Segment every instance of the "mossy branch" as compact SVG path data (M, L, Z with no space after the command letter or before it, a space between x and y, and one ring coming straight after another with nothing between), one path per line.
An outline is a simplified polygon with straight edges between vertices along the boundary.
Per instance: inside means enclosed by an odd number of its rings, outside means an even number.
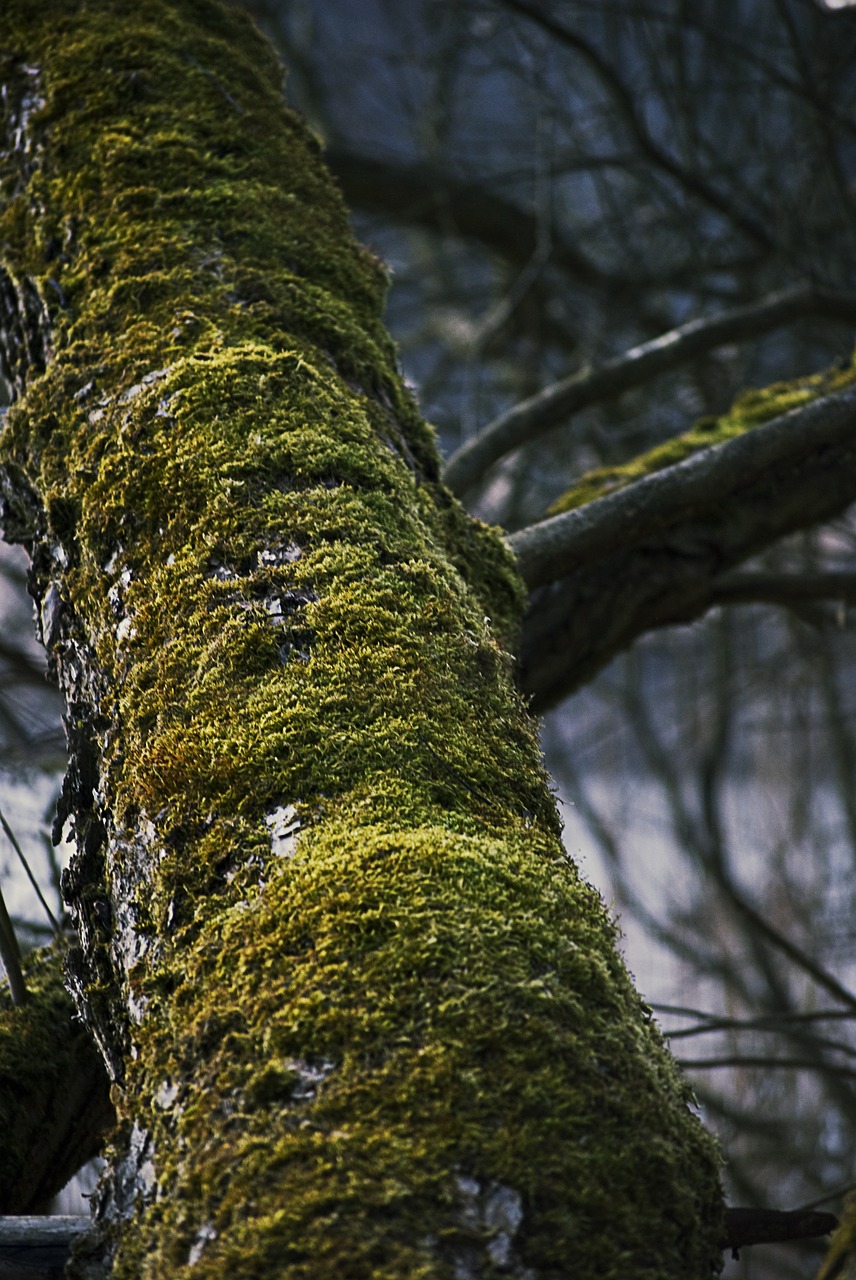
M590 502L529 527L507 538L529 587L538 589L525 621L521 660L522 684L539 712L589 679L607 661L651 628L691 621L720 601L720 590L729 591L725 573L785 535L835 517L856 499L856 388L845 387L731 437Z
M757 303L731 309L710 319L693 320L592 369L586 369L557 382L505 412L457 450L446 463L444 481L460 497L469 491L494 463L520 445L531 442L581 410L617 396L722 345L766 333L808 314L852 322L856 316L856 295L835 293L804 285L768 296Z
M856 389L849 388L796 409L665 469L646 476L619 491L526 528L506 538L530 590L568 575L585 562L628 549L652 538L689 534L728 504L730 516L750 520L740 559L795 528L810 526L842 509L856 494L856 476L848 477L829 502L822 493L810 494L813 473L823 475L852 450L856 416ZM743 509L748 503L756 504L758 484L771 484L774 476L783 514L765 504L754 521ZM797 524L788 499L787 484L805 499L801 517Z

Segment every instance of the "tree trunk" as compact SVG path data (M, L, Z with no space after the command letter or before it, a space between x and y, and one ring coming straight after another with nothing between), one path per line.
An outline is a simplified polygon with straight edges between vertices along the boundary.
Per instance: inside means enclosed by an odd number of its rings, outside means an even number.
M5 1L0 45L5 102L0 290L5 374L16 392L1 438L7 534L28 545L42 637L66 699L71 761L56 832L72 827L77 848L64 886L80 934L69 983L107 1064L119 1119L80 1275L409 1279L417 1277L705 1277L717 1270L722 1227L717 1152L615 949L615 931L599 899L566 858L531 719L513 685L511 660L524 594L512 560L496 533L469 519L440 483L436 445L403 385L381 319L384 270L350 235L343 205L304 126L282 107L278 63L245 17L208 0Z

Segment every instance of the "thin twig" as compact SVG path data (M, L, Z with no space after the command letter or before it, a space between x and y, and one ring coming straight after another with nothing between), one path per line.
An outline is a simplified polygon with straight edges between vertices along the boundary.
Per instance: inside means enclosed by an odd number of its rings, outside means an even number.
M34 890L45 912L56 935L60 935L62 931L59 923L47 903L18 841L0 807L0 824L13 846L20 860Z
M751 924L753 930L761 934L774 946L811 977L828 992L852 1010L856 1010L856 996L841 983L821 965L781 932L751 906L732 888L730 892L731 902Z
M819 1071L816 1058L777 1058L765 1055L731 1054L710 1058L688 1059L681 1057L676 1059L683 1070L719 1069L723 1068L744 1067L757 1068L765 1071L779 1069ZM856 1069L845 1065L825 1062L822 1069L826 1074L856 1078Z

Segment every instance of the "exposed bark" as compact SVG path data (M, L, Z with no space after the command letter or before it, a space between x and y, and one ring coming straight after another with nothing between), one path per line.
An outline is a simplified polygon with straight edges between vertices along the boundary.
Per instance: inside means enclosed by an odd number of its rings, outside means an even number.
M12 0L4 6L5 153L2 163L6 367L19 394L0 439L6 530L29 546L42 636L67 702L71 762L56 833L70 820L77 850L64 886L81 937L71 985L112 1078L120 1123L97 1204L97 1228L76 1258L77 1275L330 1278L632 1276L652 1280L708 1276L718 1269L721 1209L716 1150L689 1108L690 1095L627 976L603 905L565 857L532 722L513 684L511 652L524 594L511 557L495 533L468 519L439 482L435 444L402 386L380 318L385 280L376 262L350 239L345 211L303 126L281 106L278 64L244 18L208 0L73 3Z

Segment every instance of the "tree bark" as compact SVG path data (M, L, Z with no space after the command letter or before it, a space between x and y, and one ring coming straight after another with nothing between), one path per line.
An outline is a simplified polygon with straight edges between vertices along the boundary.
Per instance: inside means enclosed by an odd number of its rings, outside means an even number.
M616 951L614 929L598 897L566 858L532 723L510 675L524 592L512 558L496 534L468 518L440 483L436 446L403 386L381 318L385 273L351 238L344 208L305 129L281 104L279 65L245 18L208 0L90 0L6 0L2 36L4 100L0 298L4 373L17 394L0 439L6 532L29 547L41 635L65 697L71 757L55 834L72 829L77 848L64 886L80 934L69 983L108 1068L118 1118L92 1231L75 1264L78 1276L324 1277L707 1277L718 1269L722 1219L716 1150Z

